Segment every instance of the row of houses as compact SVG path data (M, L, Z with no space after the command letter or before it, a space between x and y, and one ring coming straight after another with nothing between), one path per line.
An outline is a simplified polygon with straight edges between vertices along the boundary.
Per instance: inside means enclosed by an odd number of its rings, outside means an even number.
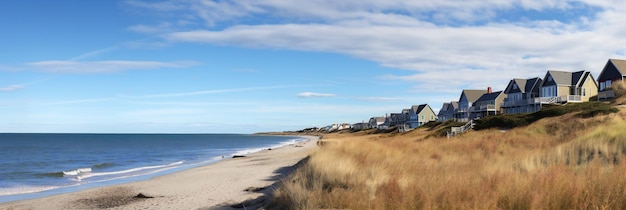
M427 104L422 104L418 105L414 105L409 108L405 109L398 113L385 114L385 116L377 117L371 117L367 123L354 124L357 126L354 130L359 130L372 128L385 129L396 127L403 131L414 129L431 121L437 121L437 116L431 107Z
M550 104L558 104L587 102L593 97L597 96L598 100L603 100L615 97L615 92L611 87L615 82L622 81L626 78L626 60L613 59L609 59L601 72L597 81L590 72L584 70L572 72L565 71L551 70L547 71L543 78L538 77L525 79L511 79L504 90L493 92L490 87L485 90L463 90L458 101L453 101L444 103L437 116L439 121L456 120L456 121L465 122L491 115L504 114L508 114L529 113L538 111L543 105Z
M540 110L543 105L550 104L559 104L585 102L597 96L598 100L603 100L615 97L615 93L611 86L616 82L626 80L626 60L609 59L596 80L591 72L583 70L573 72L554 70L548 70L543 78L537 77L524 79L516 78L510 80L504 90L493 91L491 87L481 90L463 90L456 101L445 102L437 115L428 104L414 105L397 113L393 113L378 117L371 117L368 122L355 123L351 126L353 130L360 130L374 128L383 129L398 127L401 131L415 128L432 121L442 121L455 120L461 122L466 122L491 115L506 114L531 113Z

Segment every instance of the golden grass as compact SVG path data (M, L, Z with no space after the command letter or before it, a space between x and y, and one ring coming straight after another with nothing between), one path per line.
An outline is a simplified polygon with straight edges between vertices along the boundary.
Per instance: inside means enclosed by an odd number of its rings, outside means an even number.
M454 138L425 138L431 132L421 128L405 134L382 134L362 135L338 134L326 135L323 139L329 142L310 156L308 161L289 177L276 192L276 196L269 208L286 209L626 209L626 113L622 111L616 114L585 119L575 118L572 114L560 117L543 119L529 126L506 131L492 130L473 132Z
M615 91L615 97L614 104L620 104L618 105L626 104L626 97L624 97L626 94L626 82L622 82L624 81L620 82L613 83L611 88L612 89Z

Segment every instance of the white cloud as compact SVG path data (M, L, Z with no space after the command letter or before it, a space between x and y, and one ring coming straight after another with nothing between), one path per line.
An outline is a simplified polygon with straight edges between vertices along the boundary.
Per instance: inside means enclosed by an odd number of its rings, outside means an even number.
M301 98L308 98L325 97L333 97L337 95L333 94L323 93L305 92L301 92L303 93L298 93L297 96Z
M8 85L10 86L2 87L1 86L0 91L4 92L8 92L15 91L22 89L26 86L23 85Z
M118 60L96 61L72 61L50 60L48 61L43 61L28 63L24 65L35 70L56 73L104 73L119 72L129 70L153 69L164 68L182 68L197 65L197 62L187 61L164 62L150 61L134 61Z
M391 75L381 72L383 79L397 80L413 83L418 92L458 90L464 88L483 88L487 86L504 86L510 78L542 77L547 69L577 70L586 69L597 75L608 58L612 57L623 58L626 47L626 14L616 9L616 5L623 5L623 1L611 0L596 1L586 0L520 0L412 1L392 0L330 1L326 0L290 1L260 0L256 1L213 2L199 1L177 2L179 11L187 11L208 25L238 23L215 29L205 27L170 33L163 36L166 40L176 42L192 42L246 47L339 53L377 62L384 66L409 70L404 74ZM537 17L503 19L506 12L512 10L522 13L526 12L545 13ZM190 20L187 16L180 18ZM260 21L245 21L252 19Z
M242 92L255 91L273 89L278 89L290 87L291 86L266 86L264 87L246 87L242 88L222 89L209 90L193 91L188 92L172 93L155 94L149 95L139 96L137 97L146 98L155 98L172 97L193 96L197 95L218 94L223 93Z

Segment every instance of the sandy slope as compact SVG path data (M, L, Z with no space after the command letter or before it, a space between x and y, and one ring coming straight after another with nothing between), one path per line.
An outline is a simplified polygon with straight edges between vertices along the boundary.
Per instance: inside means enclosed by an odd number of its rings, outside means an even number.
M268 200L268 196L277 180L289 173L294 165L304 158L316 147L317 137L311 137L310 141L255 153L242 158L232 158L208 165L154 178L150 180L100 188L91 189L78 192L58 195L30 200L19 201L0 204L0 209L144 209L195 209L234 208L244 208L253 209L262 205ZM151 198L136 198L139 193Z

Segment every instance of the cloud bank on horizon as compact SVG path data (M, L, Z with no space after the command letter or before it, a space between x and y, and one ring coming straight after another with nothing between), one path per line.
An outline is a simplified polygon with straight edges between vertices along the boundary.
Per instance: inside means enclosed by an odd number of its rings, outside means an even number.
M357 122L417 104L428 103L437 110L443 102L457 99L461 89L503 88L511 78L542 77L548 69L571 71L585 69L597 76L608 58L626 58L626 14L622 10L626 2L618 0L466 0L417 1L397 0L382 1L370 0L329 1L325 0L286 1L282 0L235 1L189 0L122 0L117 2L76 2L55 8L21 2L2 2L0 6L14 9L0 16L4 21L13 18L19 22L0 22L16 33L0 35L0 42L10 53L0 59L0 116L0 132L62 131L133 132L250 132L293 129L342 122ZM40 11L41 16L23 16L26 12Z

